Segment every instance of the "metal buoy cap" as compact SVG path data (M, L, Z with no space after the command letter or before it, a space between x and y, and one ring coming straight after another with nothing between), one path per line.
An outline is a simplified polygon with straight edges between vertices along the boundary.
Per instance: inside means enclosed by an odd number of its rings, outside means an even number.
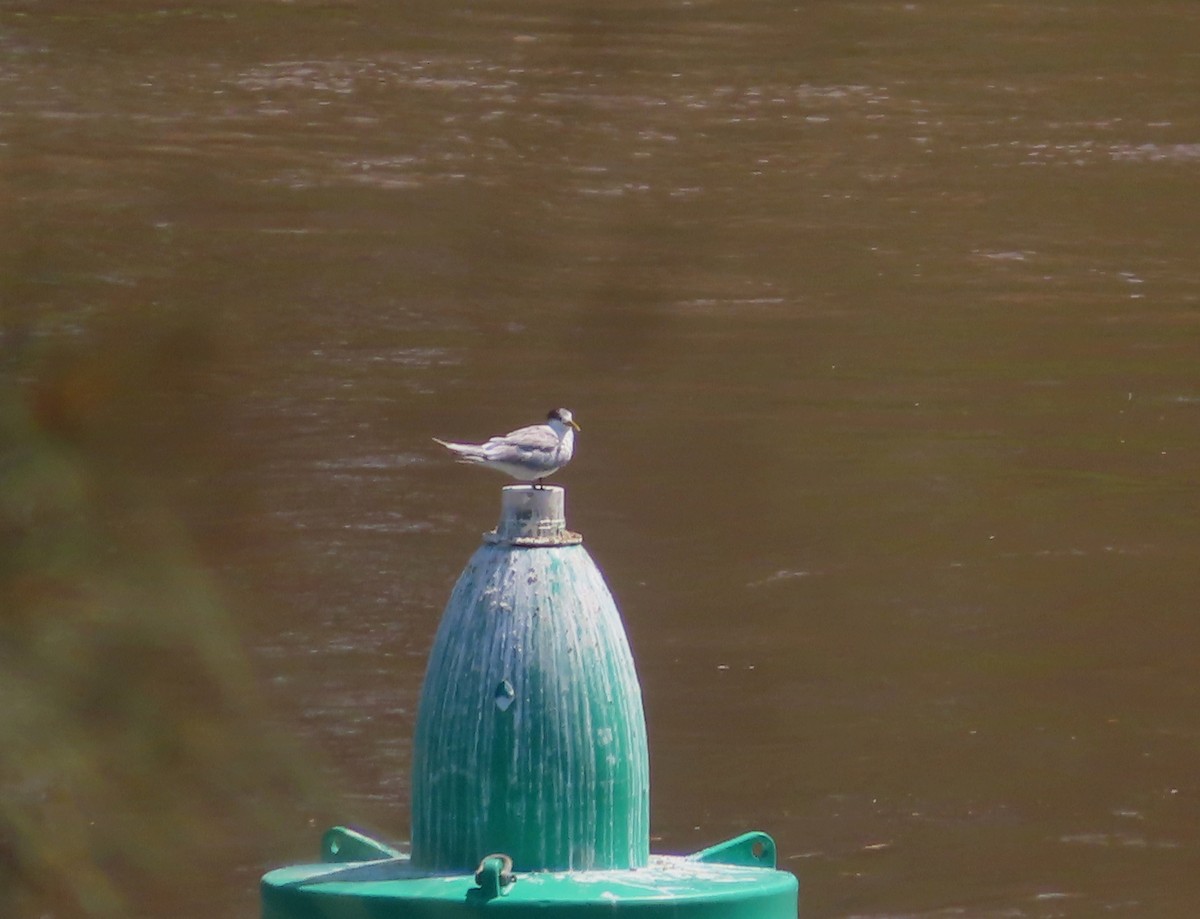
M543 547L574 545L582 543L582 535L566 530L565 507L565 490L559 486L514 485L503 487L501 513L496 529L484 536L484 542L516 546Z

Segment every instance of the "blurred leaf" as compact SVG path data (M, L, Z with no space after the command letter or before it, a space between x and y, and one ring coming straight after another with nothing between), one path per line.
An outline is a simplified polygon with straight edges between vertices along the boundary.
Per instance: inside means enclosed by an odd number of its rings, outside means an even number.
M196 329L145 331L138 337L88 342L76 352L54 356L21 354L0 390L0 707L0 914L22 916L125 916L135 884L140 901L149 890L201 882L210 858L310 784L287 745L265 728L253 681L216 583L200 563L181 506L188 482L205 481L206 463L220 451L196 447L219 410L204 387L213 343L196 340Z

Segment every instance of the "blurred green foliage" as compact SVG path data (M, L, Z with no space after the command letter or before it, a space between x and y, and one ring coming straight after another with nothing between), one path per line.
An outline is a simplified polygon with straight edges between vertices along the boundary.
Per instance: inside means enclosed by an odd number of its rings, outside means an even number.
M266 722L225 601L199 550L189 502L214 499L209 492L221 402L211 386L215 342L211 332L190 322L153 331L126 316L119 329L79 336L72 347L51 349L35 331L0 321L0 703L0 916L108 917L159 913L154 907L228 862L229 848L269 823L310 780Z

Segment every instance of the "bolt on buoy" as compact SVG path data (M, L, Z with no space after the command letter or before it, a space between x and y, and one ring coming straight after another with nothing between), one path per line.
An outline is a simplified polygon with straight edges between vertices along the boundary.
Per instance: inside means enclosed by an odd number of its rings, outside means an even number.
M412 842L410 855L346 828L333 828L322 839L322 863L277 869L262 878L263 919L350 919L354 917L464 916L482 904L518 918L572 919L603 912L651 917L669 914L680 919L796 919L798 886L794 875L775 869L775 843L764 833L749 833L685 857L650 855L648 750L640 684L619 612L603 578L578 535L566 529L564 489L518 485L503 488L500 521L468 561L448 600L429 658L418 711L412 775Z

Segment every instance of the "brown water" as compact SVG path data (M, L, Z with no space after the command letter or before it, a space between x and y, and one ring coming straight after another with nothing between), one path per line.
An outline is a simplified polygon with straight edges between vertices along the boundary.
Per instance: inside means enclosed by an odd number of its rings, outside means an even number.
M125 595L104 551L113 533L135 545L132 572L148 558L204 584L216 624L231 614L254 673L237 716L298 737L297 749L271 747L315 781L215 767L250 741L218 740L181 789L151 768L102 822L77 807L78 863L121 874L134 916L253 916L261 871L314 857L320 829L338 820L402 843L407 837L409 744L424 659L454 577L497 512L500 478L449 465L429 437L484 438L568 405L583 425L578 458L563 474L572 527L582 530L624 613L641 673L650 725L655 851L688 852L754 827L771 832L801 882L804 917L1194 916L1200 904L1200 497L1200 9L1194 2L626 3L143 2L0 2L0 262L4 373L44 456L69 456L67 508L107 494L104 514L67 515L102 532L53 577ZM137 681L136 699L201 695L227 671L148 671L118 649L102 665ZM219 833L199 831L192 811L145 838L139 808L169 808L196 786L230 810ZM165 602L150 604L186 633L225 634ZM5 591L12 610L50 594L26 578ZM152 864L114 855L133 839L168 853ZM202 877L171 882L173 854L205 866ZM41 781L40 758L16 762L24 795ZM34 824L9 839L62 839L64 826ZM6 514L25 514L25 491L10 477ZM75 609L91 634L108 634L83 599ZM95 748L68 742L61 756L87 764Z

